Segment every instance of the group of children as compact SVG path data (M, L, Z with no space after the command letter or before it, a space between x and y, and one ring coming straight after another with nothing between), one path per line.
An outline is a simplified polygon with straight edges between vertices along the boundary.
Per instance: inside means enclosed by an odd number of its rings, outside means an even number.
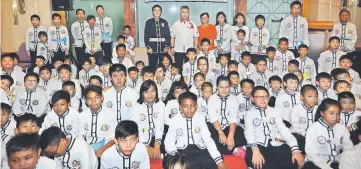
M66 56L69 52L69 41L66 28L60 26L60 16L54 13L53 18L55 26L47 31L51 36L47 50L47 56L40 55L41 48L35 51L34 46L38 47L41 43L29 45L29 56L36 53L34 69L25 74L17 64L19 57L14 53L1 55L1 145L2 151L1 167L14 169L23 168L84 168L88 169L127 168L150 169L150 159L163 158L163 168L173 169L186 161L189 168L226 169L222 155L236 154L244 154L247 166L255 169L302 168L308 169L327 168L361 168L361 163L356 159L360 156L361 126L361 90L359 74L352 69L353 56L346 53L351 50L344 45L346 37L338 31L329 40L329 49L319 56L317 70L314 60L308 57L308 47L305 43L297 46L297 59L289 49L291 42L285 37L280 38L277 49L267 44L257 45L261 40L247 35L248 30L244 24L236 33L241 45L234 44L231 40L229 49L222 46L227 38L222 38L222 45L217 45L218 53L209 50L210 39L202 39L198 49L189 47L186 51L188 61L181 67L172 62L172 57L165 54L161 59L161 63L154 68L139 61L133 64L131 48L135 45L127 42L128 37L119 36L113 51L113 57L101 57L101 47L109 48L109 37L112 31L109 27L111 22L104 14L103 7L97 6L99 17L88 16L88 22L83 22L85 11L77 10L78 20L71 31L91 38L85 41L79 40L76 48L83 48L90 55L82 60L82 69L78 72L78 67L72 63L72 58ZM32 31L37 31L41 41L46 45L46 32L39 25L40 18L34 15L31 19L34 27L28 34L30 44L37 38ZM218 13L216 22L224 29L228 29L224 13ZM260 15L255 18L259 29L263 28L264 18ZM245 23L241 15L237 15L235 22ZM341 23L344 18L348 11L340 11ZM129 35L130 27L125 26L125 32ZM97 42L93 41L97 36L101 36ZM97 24L99 18L102 22Z

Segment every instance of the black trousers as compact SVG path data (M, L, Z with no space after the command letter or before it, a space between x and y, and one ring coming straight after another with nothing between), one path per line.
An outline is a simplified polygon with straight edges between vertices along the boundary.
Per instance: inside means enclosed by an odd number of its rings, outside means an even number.
M97 52L96 52L92 55L88 53L85 53L84 56L85 58L89 58L89 56L95 56L97 66L98 64L99 66L99 62L102 57L106 57L104 56L103 55L103 51L99 51Z
M37 54L37 51L35 46L35 51L30 51L31 63L32 66L35 66L35 62Z
M278 147L274 147L269 143L267 147L262 146L258 144L258 147L265 161L265 162L262 167L262 169L298 169L298 165L297 162L293 163L292 160L292 153L290 148L288 145L284 144ZM247 166L252 167L253 167L252 158L253 154L252 149L251 147L247 147L246 154L246 162Z
M155 53L149 54L148 52L148 60L149 66L153 68L154 70L158 64L161 63L161 60L164 55L167 55L164 53Z
M228 146L226 145L221 144L219 141L219 136L218 132L211 123L207 123L207 125L211 134L212 139L215 141L218 150L221 154L225 154L228 155L233 154L234 149L238 147L240 147L246 145L246 141L244 135L244 129L239 126L236 127L236 130L234 135L234 139L235 145L233 149L232 150L228 150ZM223 131L226 136L227 137L229 133L229 128L231 127L226 127Z
M54 63L55 58L56 59L64 60L65 58L65 51L63 51L59 49L57 50L59 51L54 51L54 56L52 61L53 61L52 63Z
M177 66L177 67L181 69L180 72L182 71L182 67L185 62L188 62L188 57L187 59L186 53L183 53L175 52L174 56L175 62Z
M86 47L84 43L82 47L75 47L75 52L77 56L78 66L79 70L83 69L82 68L82 64L83 66L84 61L87 57L85 55L85 49Z
M293 135L296 139L298 143L298 145L300 149L302 152L302 154L305 154L305 137L302 135L296 133L292 133Z
M185 161L189 162L190 166L188 167L191 169L217 169L217 166L215 162L210 155L207 149L201 149L199 148L195 145L189 145L183 150L178 149L178 153L185 158ZM163 167L164 169L168 169L169 167L169 162L178 157L179 157L179 155L173 156L167 154L164 159L163 162Z
M104 54L103 56L105 57L112 58L112 44L111 42L107 43L102 42L101 45L103 52L104 50Z
M315 165L315 164L310 161L309 161L305 163L303 169L322 169L318 167ZM330 166L334 169L339 169L339 163L337 162L332 162Z

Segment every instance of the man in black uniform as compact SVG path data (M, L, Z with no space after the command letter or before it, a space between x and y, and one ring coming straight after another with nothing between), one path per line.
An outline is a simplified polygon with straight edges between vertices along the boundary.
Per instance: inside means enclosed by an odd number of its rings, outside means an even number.
M147 21L145 25L144 36L144 42L147 49L149 64L149 66L155 68L157 64L162 62L161 61L162 56L167 54L169 49L170 43L170 31L169 26L167 20L160 18L161 16L162 10L161 6L157 5L153 5L152 10L153 18L152 18L148 20Z

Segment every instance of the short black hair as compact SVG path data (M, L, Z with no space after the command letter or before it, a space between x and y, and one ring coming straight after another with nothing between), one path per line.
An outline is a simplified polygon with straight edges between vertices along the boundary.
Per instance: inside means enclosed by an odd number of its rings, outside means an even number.
M92 19L96 20L96 19L94 15L88 15L87 17L87 21L88 21Z
M70 103L70 97L69 93L63 90L59 90L55 92L52 96L51 104L53 105L57 102L62 99L64 99L68 102L66 103ZM66 82L70 82L72 81L68 81ZM63 83L63 87L65 86Z
M154 69L150 66L146 66L142 68L141 76L143 76L147 73L150 73L154 75L155 73L154 74Z
M125 36L121 35L120 34L117 38L117 40L121 39L125 40L126 39Z
M297 75L296 75L293 73L288 73L284 75L283 78L283 82L287 83L288 80L297 80L298 84L299 83L299 79L298 79Z
M336 41L340 42L340 38L336 36L333 36L329 38L329 43L334 40L338 40Z
M170 64L172 64L172 59L170 55L166 54L165 53L162 57L161 55L161 59L160 62L161 64L165 57L166 58L169 60Z
M267 65L267 59L263 57L258 57L260 58L256 59L255 63L256 65L260 62L262 61L266 62Z
M342 9L341 11L340 9L339 15L340 17L342 13L345 12L347 12L350 16L350 11L346 9Z
M238 68L238 64L237 61L233 60L229 60L228 65L229 68L231 64L232 65L236 65Z
M265 17L262 15L258 15L255 17L255 21L256 23L258 19L264 19L262 20L266 21Z
M285 37L281 37L279 40L278 44L279 44L284 41L285 42L289 43L289 40Z
M205 79L205 75L202 73L200 72L196 72L198 73L194 74L193 78L194 82L195 80L198 76L203 77L203 79Z
M101 66L102 65L112 64L112 62L111 58L107 57L101 57L100 59L96 60L97 64L97 65Z
M183 93L179 95L178 99L178 103L181 104L182 104L182 102L186 99L190 99L194 101L196 104L197 102L197 96L193 93L188 91L188 92Z
M95 92L100 95L102 96L103 94L102 88L98 86L93 85L89 85L86 89L85 87L83 94L84 98L87 98L87 94L90 92Z
M55 17L59 17L59 19L61 19L61 15L57 13L53 13L55 14L52 14L52 19L53 21Z
M124 48L126 51L126 45L124 44L119 44L116 46L116 50L118 50L120 48Z
M48 37L47 32L43 31L40 31L38 34L39 39L43 36Z
M88 58L86 58L85 60L84 58L83 64L86 63L90 63L88 64L92 65L92 61Z
M337 80L333 85L333 89L336 90L338 85L340 85L344 83L346 83L349 87L350 85L347 81L343 80Z
M240 32L241 33L246 36L246 32L242 29L239 29L237 32L237 36Z
M128 70L128 74L133 71L138 72L138 68L135 66L131 66L133 67L129 67Z
M273 76L271 76L268 81L269 81L269 85L272 81L277 81L281 83L282 83L282 80L279 76L275 75Z
M208 82L204 82L201 86L201 90L203 91L204 89L208 87L212 88L213 91L213 87L212 83Z
M39 135L36 133L31 134L29 133L22 133L24 134L20 134L13 137L8 141L6 145L6 151L8 159L11 155L11 154L22 151L27 151L25 150L31 149L37 152L39 149Z
M97 75L92 75L89 79L89 81L93 79L98 80L100 83L101 85L103 83L102 78Z
M60 140L66 138L66 136L64 133L60 128L56 126L52 126L52 127L46 129L41 133L40 140L39 144L41 149L42 149L44 153L44 150L49 146L58 146L60 142Z
M352 64L353 62L353 56L346 54L347 55L343 55L339 58L339 62L341 62L343 60L347 60L351 61Z
M127 76L127 72L126 67L122 64L112 64L114 65L110 66L109 70L109 74L111 77L113 73L116 72L124 72L125 76Z
M266 53L272 52L276 52L276 49L274 47L270 46L266 48Z
M230 72L229 72L227 76L230 82L230 79L233 74L234 75L238 76L239 78L239 73L236 71L232 71Z
M14 82L13 78L9 75L3 74L4 75L0 75L0 79L3 80L8 80L10 82L10 86L11 86L15 83Z
M187 86L183 80L179 80L181 81L175 81L172 85L168 94L165 101L164 100L165 104L170 100L176 99L174 93L175 90L178 89L183 89L187 91L189 91L188 84Z
M139 95L139 99L136 101L140 104L143 104L145 100L143 94L145 91L150 90L148 89L152 86L154 87L156 92L155 102L156 104L159 100L158 91L159 90L161 89L158 89L156 83L152 80L149 79L145 81L141 84Z
M130 25L125 25L124 27L124 31L125 29L129 29L131 32L131 28Z
M0 106L1 111L6 113L11 114L11 106L9 104L1 102L1 108Z
M40 66L39 73L45 70L48 70L50 73L51 75L52 72L50 68L47 66L45 65L41 67Z
M263 86L256 86L252 89L251 96L254 97L254 95L257 91L262 90L266 92L269 97L269 91Z
M35 57L37 58L34 59L43 59L41 60L45 61L45 57L43 56L39 56L41 55Z
M85 11L84 10L79 8L79 9L76 10L76 14L80 11L82 11L85 15Z
M116 139L121 138L125 138L131 135L136 135L137 138L139 134L137 122L136 124L134 121L128 120L124 120L120 122L119 122L116 127L115 130L115 137Z
M162 64L161 63L157 65L155 71L156 71L160 68L163 70L164 74L165 77L166 67Z
M176 63L172 63L171 66L171 68L175 68L179 70L180 70L180 69Z
M62 70L67 70L71 73L72 73L71 66L67 64L63 64L59 66L57 71L60 72Z
M180 8L180 10L184 9L188 9L189 11L189 7L186 5L182 5Z
M186 51L187 54L191 52L196 53L197 53L197 50L194 48L188 48Z
M18 54L14 52L10 53L10 56L11 54L13 58L18 60L19 62L20 59Z
M355 101L355 97L353 93L346 91L339 93L338 96L338 100L341 104L340 100L341 102L341 99L347 99L348 98L353 100L354 101Z
M74 87L75 90L75 83L72 81L65 81L64 83L63 81L62 88L63 88L67 86L71 86Z
M210 40L207 38L203 38L201 41L201 45L206 42L209 44L210 44Z
M39 20L40 22L40 16L36 14L32 14L34 15L31 15L30 20L31 20L35 18Z
M217 87L221 81L227 81L230 85L230 82L228 78L226 77L228 76L219 76L217 79L216 83Z
M13 57L12 53L6 53L1 55L1 60L3 60L3 59L8 57L12 59L13 61L14 59L14 55Z
M137 61L135 64L136 67L138 65L141 64L144 66L145 66L145 63L144 62L140 60L141 61Z
M315 86L309 84L305 84L307 85L302 86L300 92L301 95L304 96L305 92L309 90L311 90L316 91L317 94L317 89Z
M254 81L250 79L243 79L243 81L242 79L240 83L241 87L244 83L248 83L252 85L253 88L255 85Z
M52 59L52 64L54 65L57 61L58 63L58 61L63 63L64 61L64 59L63 58L55 57Z
M22 123L30 122L35 123L36 123L37 126L39 126L39 124L38 117L35 115L30 113L26 113L16 118L16 128L19 128Z
M294 5L299 5L302 9L302 3L300 1L296 0L297 1L293 1L290 5L291 10Z
M310 48L306 45L304 44L300 44L302 45L299 45L298 49L304 48L308 50Z
M338 76L341 74L346 74L350 75L350 72L349 74L348 70L340 68L335 68L330 72L332 73L330 73L333 79L334 80L338 80L337 77Z
M102 8L104 11L104 7L101 5L97 5L96 7L96 11L98 8Z
M162 7L159 5L157 4L152 7L152 11L156 8L160 8L161 12L162 11Z
M207 12L202 13L200 14L200 18L204 16L205 14L209 19L209 13Z
M38 84L40 79L38 74L34 72L31 72L27 73L24 77L24 83L28 77L35 77L37 81Z
M296 65L294 66L299 67L299 62L295 59L291 59L288 64L289 65Z
M316 81L318 81L318 83L321 79L325 79L332 80L332 78L330 74L326 72L321 72L317 74L316 77Z
M247 51L243 52L241 55L242 60L244 56L245 58L246 56L249 57L251 57L251 53Z

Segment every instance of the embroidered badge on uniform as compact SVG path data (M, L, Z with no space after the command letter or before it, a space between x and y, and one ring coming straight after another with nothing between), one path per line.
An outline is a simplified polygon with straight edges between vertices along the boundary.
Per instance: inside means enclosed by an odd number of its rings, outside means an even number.
M45 47L42 47L40 48L42 52L43 51L45 50Z
M31 36L34 34L31 32L29 32L28 35Z
M108 100L107 105L109 108L112 108L112 103L113 102L109 101Z
M99 23L94 24L98 27L99 25Z
M257 118L253 119L253 125L255 126L259 126L261 124L261 120Z
M267 33L263 33L263 37L266 37L267 35Z
M247 106L243 103L241 103L239 107L239 111L244 110L242 109L246 107Z
M64 34L65 34L65 30L62 30L61 33Z
M189 68L186 68L186 73L189 73Z
M127 101L125 105L128 107L132 107L132 105L130 101Z
M328 141L327 140L324 136L319 136L317 137L318 143L323 144L324 144Z
M105 27L109 27L109 24L105 24Z
M194 131L195 133L199 133L201 129L199 127L195 127Z
M99 36L99 33L95 33L95 36Z
M293 58L290 56L288 56L288 60L291 60Z
M34 100L33 103L33 105L38 105L38 100Z
M72 130L72 125L67 125L66 129L68 130Z
M254 32L254 36L257 36L259 34L256 32Z
M300 28L304 28L304 24L300 24Z
M306 65L306 69L310 69L311 68L310 65Z
M52 33L50 34L53 34L54 36L55 32L54 30L50 32Z
M330 62L331 60L330 56L329 58L328 56L326 59L327 62Z
M336 29L335 32L337 34L341 31L338 29Z
M86 33L87 37L90 37L90 33Z
M101 126L101 130L103 131L107 131L109 127L109 126L105 124Z
M277 60L279 61L281 58L280 56L277 56L276 59Z
M72 167L79 167L80 166L80 162L75 160L72 162Z
M168 93L168 91L169 90L165 89L164 88L163 93Z
M85 124L84 128L87 132L89 129L89 128L88 124Z
M26 100L24 99L20 99L20 103L21 105L25 105L26 104Z
M180 128L179 127L176 131L177 135L179 136L183 135L183 130Z
M206 112L207 110L208 109L204 106L202 106L201 109L202 112Z
M159 112L155 112L154 114L153 112L153 117L156 118L158 118L159 114Z
M164 27L164 23L161 23L161 26Z
M138 169L140 164L140 162L138 161L133 161L132 164L132 168L134 169Z
M349 29L348 34L352 34L353 32L354 31L350 30Z
M299 120L300 123L305 124L306 123L306 119L303 117L302 116Z
M17 81L16 84L18 86L20 86L21 85L19 81Z
M257 79L256 83L257 81L257 84L261 84L262 80L261 82L261 79Z
M276 67L274 67L274 71L278 71L278 68Z
M289 107L289 105L288 101L285 101L284 103L284 107Z
M146 119L146 118L145 114L140 114L140 120L143 121Z
M174 115L178 113L178 112L177 108L173 108L171 111L171 114Z
M78 31L79 29L79 27L75 27L75 31Z

